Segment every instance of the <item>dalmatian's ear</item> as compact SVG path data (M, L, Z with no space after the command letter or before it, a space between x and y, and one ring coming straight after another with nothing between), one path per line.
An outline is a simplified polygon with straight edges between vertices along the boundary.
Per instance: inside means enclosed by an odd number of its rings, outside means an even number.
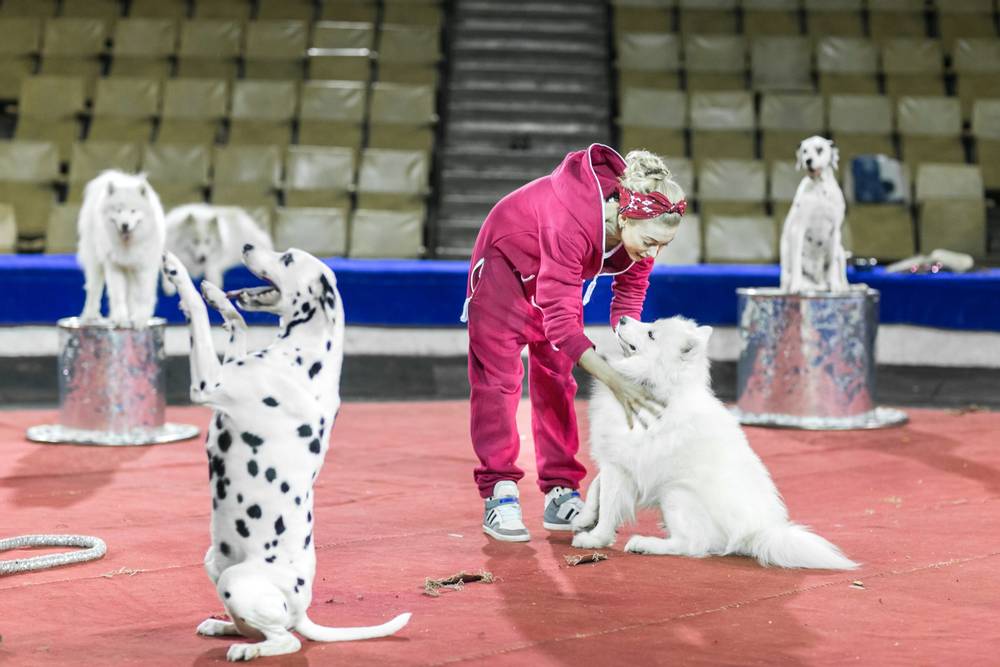
M839 149L832 140L829 143L829 147L831 151L831 166L834 171L837 171L839 167Z
M804 169L803 150L803 146L800 142L800 144L796 151L796 165L795 167L796 171L801 171Z
M338 295L335 285L337 279L327 276L328 270L320 274L319 284L321 288L320 299L320 304L322 310L329 320L333 321L336 317L336 310Z

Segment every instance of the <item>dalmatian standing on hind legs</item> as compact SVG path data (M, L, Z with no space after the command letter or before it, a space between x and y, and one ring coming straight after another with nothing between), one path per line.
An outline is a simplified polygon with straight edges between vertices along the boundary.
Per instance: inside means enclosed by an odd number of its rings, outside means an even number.
M207 311L182 262L169 252L164 256L163 272L179 293L181 307L191 321L191 400L215 409L206 444L212 493L211 545L205 557L205 567L232 622L208 618L197 627L200 635L239 635L264 641L233 644L226 655L232 661L292 653L302 646L292 630L313 641L347 641L392 635L408 623L410 613L402 614L380 626L347 628L320 627L307 617L316 565L313 537L313 484L328 450L329 434L340 406L339 385L343 353L344 313L333 272L317 258L294 248L282 254L244 245L243 263L268 286L225 293L208 281L201 284L205 301L221 313L230 338L220 364L213 345ZM245 322L227 297L234 297L242 310L270 312L280 316L278 336L266 349L247 355Z
M845 200L835 176L840 154L832 141L819 136L812 136L802 141L797 150L797 169L805 169L807 173L800 182L783 227L780 241L781 289L792 294L808 290L843 292L849 289L846 276L846 255L842 245L841 232L845 214Z

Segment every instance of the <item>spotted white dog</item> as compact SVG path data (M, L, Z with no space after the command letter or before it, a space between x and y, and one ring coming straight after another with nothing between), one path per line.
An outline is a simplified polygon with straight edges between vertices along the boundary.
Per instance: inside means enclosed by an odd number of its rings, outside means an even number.
M410 614L402 614L387 623L374 627L332 628L316 625L308 617L316 564L313 536L313 484L327 452L330 432L340 405L339 388L343 351L344 313L333 272L315 257L294 248L282 254L245 245L243 263L268 286L225 294L208 280L201 283L205 301L221 313L230 338L221 364L212 343L206 308L181 260L169 253L164 256L163 272L179 292L181 307L190 319L192 342L190 357L192 401L215 409L206 444L212 493L211 545L205 557L205 567L232 622L208 618L197 629L203 635L240 635L264 641L231 645L227 655L231 661L296 652L301 644L291 629L314 641L345 641L391 635L407 624ZM235 297L242 310L271 312L280 315L278 336L268 348L247 355L245 321L226 297Z
M781 276L780 283L782 290L794 293L810 290L843 292L848 289L846 274L846 257L841 238L841 233L845 212L845 200L835 176L839 158L839 153L833 142L820 136L813 136L801 141L797 151L797 168L808 171L799 185L783 227L780 243Z

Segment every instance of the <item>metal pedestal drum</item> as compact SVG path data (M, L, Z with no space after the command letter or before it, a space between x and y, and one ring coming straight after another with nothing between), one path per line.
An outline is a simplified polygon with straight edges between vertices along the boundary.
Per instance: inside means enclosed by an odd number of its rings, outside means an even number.
M146 327L114 326L107 322L83 323L76 317L60 319L58 323L60 339L59 374L60 400L59 423L30 427L27 432L28 439L38 442L124 446L156 444L189 439L199 434L196 426L165 422L164 319L152 318Z
M875 342L878 324L879 291L863 286L857 286L845 293L813 292L790 294L774 288L741 288L738 293L741 351L738 368L736 414L744 424L821 430L878 428L906 423L907 417L903 411L875 406Z

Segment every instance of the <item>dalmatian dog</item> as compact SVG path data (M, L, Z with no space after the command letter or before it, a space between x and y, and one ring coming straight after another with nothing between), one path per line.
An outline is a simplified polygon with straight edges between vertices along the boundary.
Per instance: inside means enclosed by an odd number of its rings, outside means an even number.
M262 287L224 293L211 282L202 281L203 302L182 262L174 254L164 254L163 274L179 292L180 305L191 323L191 401L214 408L206 445L212 495L211 544L205 556L205 567L231 620L207 619L196 628L199 635L238 635L262 641L232 644L227 655L230 662L297 652L301 645L293 630L309 640L329 642L390 636L407 624L411 614L402 614L384 624L370 627L334 628L317 625L307 615L316 570L313 485L328 449L329 435L340 405L339 386L343 353L344 313L333 271L316 258L296 248L279 253L245 244L242 254L247 269L267 283ZM280 316L278 335L266 349L247 353L246 325L230 298L243 310L275 313ZM220 363L211 337L206 302L222 315L229 338Z
M845 199L834 174L838 166L839 152L832 141L819 136L813 136L801 141L797 151L797 169L807 172L799 184L790 210L785 220L780 240L781 290L793 293L811 290L841 292L849 289L846 277L846 255L840 238L845 212Z

